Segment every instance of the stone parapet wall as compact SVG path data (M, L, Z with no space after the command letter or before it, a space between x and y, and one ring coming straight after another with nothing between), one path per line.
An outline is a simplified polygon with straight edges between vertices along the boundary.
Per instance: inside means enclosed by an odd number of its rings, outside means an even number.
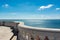
M60 29L54 29L54 30L52 29L42 28L43 29L39 28L31 27L23 25L19 25L18 27L19 31L18 36L19 40L22 40L20 39L25 40L23 39L28 40L60 40Z
M14 22L4 22L0 21L0 25L3 26L10 26L11 28L11 26L15 28L18 27L18 32L19 30L18 35L18 40L60 40L60 29L56 29L48 28L40 28L28 26L24 25L24 23L22 22L18 23ZM4 23L4 24L3 25L3 23ZM17 25L18 24L20 25Z
M3 24L2 20L1 22L0 20L0 26L4 25Z
M0 21L0 26L15 26L19 23L14 22L10 22Z

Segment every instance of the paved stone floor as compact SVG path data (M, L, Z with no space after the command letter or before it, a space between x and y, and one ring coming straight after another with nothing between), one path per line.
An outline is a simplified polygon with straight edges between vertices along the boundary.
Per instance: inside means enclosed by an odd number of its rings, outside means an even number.
M11 31L12 31L9 27L1 26L0 27L0 40L9 40L13 34ZM15 40L16 40L16 36L12 39Z

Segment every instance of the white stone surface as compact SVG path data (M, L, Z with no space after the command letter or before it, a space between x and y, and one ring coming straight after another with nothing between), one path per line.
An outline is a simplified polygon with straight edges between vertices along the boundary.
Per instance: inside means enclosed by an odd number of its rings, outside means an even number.
M9 40L13 34L11 31L12 31L9 27L1 26L0 27L0 40Z

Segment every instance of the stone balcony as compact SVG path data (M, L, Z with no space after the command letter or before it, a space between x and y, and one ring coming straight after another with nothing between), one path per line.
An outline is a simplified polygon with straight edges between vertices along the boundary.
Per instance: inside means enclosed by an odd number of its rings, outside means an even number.
M25 24L20 25L21 23L18 25L18 29L19 31L18 36L19 40L60 40L60 29L56 29L48 28L40 28L28 26L24 25Z
M15 29L18 28L18 32L19 30L18 34L17 38L18 36L18 40L60 40L60 29L56 29L48 28L40 28L28 26L24 25L24 22L20 22L17 26L17 23L15 22L5 22L5 24L4 25L8 27L9 26L10 27L14 27ZM3 25L3 22L0 22L0 25Z

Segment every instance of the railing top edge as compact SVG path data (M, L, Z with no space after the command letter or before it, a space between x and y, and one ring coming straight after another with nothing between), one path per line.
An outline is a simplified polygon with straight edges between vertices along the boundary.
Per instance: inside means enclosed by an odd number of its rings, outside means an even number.
M60 32L60 29L48 28L43 28L35 27L23 25L19 25L18 27L20 27L28 29L40 30L45 31L49 31L56 32Z

